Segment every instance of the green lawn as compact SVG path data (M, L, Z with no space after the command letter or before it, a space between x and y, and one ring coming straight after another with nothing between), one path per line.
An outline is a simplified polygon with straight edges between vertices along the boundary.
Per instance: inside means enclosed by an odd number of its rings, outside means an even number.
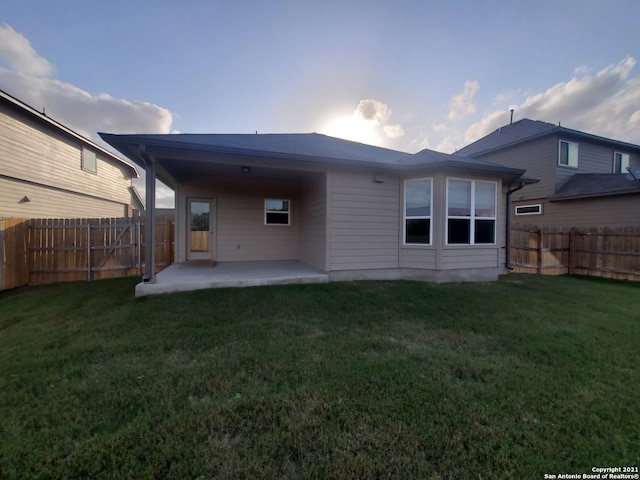
M437 479L543 479L545 473L589 473L593 466L640 465L640 284L582 278L511 275L495 283L437 285L414 282L364 282L210 290L133 299L134 278L25 288L0 294L0 478L352 479L406 478Z

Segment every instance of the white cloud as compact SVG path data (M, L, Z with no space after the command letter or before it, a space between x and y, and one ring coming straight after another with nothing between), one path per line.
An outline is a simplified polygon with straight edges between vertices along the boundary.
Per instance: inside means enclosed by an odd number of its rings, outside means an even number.
M330 119L320 130L328 135L373 145L386 146L389 142L402 137L405 133L404 129L401 124L386 124L392 114L391 107L377 100L371 99L366 99L360 101L351 115L341 115Z
M452 96L450 102L450 108L448 118L452 121L457 121L471 114L475 113L476 107L474 100L475 96L479 90L479 83L476 81L466 81L464 85L464 90L460 93Z
M40 111L44 109L47 115L82 135L110 149L98 136L96 132L121 133L170 133L173 120L173 114L167 109L148 102L117 99L105 93L93 94L71 84L52 78L53 70L51 63L36 52L25 37L6 24L0 28L0 62L4 62L9 68L0 68L0 84L5 91L25 103ZM172 192L160 185L158 189L164 206L170 203L166 200ZM136 185L139 189L144 190L144 182L137 181Z
M519 105L515 105L515 119L527 118L555 123L561 122L563 126L620 140L640 143L640 133L637 128L635 115L640 109L640 78L628 78L636 63L635 58L627 57L619 63L607 66L594 75L589 75L587 69L582 67L576 69L577 75L567 82L558 83L545 91L530 96ZM496 111L488 114L482 119L468 128L464 137L465 143L470 143L504 125L509 121L509 111Z
M403 127L399 124L394 124L396 125L384 125L383 127L383 131L385 135L389 138L398 138L403 136L405 132L404 131Z
M11 69L0 68L0 83L7 92L38 110L45 109L47 115L95 141L100 141L97 132L102 131L113 133L170 133L173 119L172 113L167 109L147 102L116 99L106 93L92 94L76 86L50 77L53 71L50 63L36 52L25 37L6 24L0 28L0 60L4 60Z
M106 94L93 95L73 85L53 79L32 76L0 69L0 81L5 89L12 95L40 111L44 110L47 115L94 141L99 142L98 131L113 133L167 133L171 132L172 115L169 110L147 102L116 99Z
M15 71L30 75L39 76L47 76L53 73L53 66L48 60L42 57L34 50L29 41L21 34L17 32L10 26L5 23L0 28L0 60L4 60L9 67Z
M428 131L428 134L422 133L422 137L419 143L421 149L428 148L447 153L453 153L461 144L463 140L463 136L460 131L460 124L462 120L476 112L475 97L480 88L478 81L466 81L462 92L452 95L450 99L449 106L448 121L433 121L431 126ZM432 148L431 145L437 145Z
M390 117L393 111L385 104L376 100L370 99L366 99L360 101L354 112L355 115L360 117L365 120L373 121L379 124L385 123Z

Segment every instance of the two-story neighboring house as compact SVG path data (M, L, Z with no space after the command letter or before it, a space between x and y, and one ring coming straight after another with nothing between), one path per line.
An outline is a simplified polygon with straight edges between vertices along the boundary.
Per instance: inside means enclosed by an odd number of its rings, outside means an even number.
M640 146L602 137L539 121L524 119L502 127L460 150L456 154L525 170L527 177L539 179L538 183L527 185L512 195L511 220L520 223L530 223L553 226L595 226L640 225L640 175L636 174L637 180L627 171L628 166L636 173L640 168Z
M132 186L131 179L139 177L136 169L119 157L8 94L0 90L0 217L39 218L119 217L131 215L134 208L141 208L139 197Z

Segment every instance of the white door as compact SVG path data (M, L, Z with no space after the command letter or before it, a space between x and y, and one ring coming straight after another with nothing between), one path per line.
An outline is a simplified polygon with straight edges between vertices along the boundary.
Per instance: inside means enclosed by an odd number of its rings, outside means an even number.
M195 198L189 198L187 204L188 221L187 224L187 260L214 260L215 252L215 237L214 220L215 214L214 201L211 199Z

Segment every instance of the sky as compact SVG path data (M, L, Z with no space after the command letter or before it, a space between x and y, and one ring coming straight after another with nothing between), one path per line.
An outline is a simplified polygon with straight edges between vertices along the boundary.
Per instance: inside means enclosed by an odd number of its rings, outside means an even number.
M320 133L412 153L427 148L450 154L509 122L512 108L515 121L526 117L640 145L640 27L640 2L636 0L521 0L517 1L435 0L292 0L120 0L100 1L0 0L0 89L104 146L97 133ZM160 187L156 204L160 207L173 205L172 192Z

